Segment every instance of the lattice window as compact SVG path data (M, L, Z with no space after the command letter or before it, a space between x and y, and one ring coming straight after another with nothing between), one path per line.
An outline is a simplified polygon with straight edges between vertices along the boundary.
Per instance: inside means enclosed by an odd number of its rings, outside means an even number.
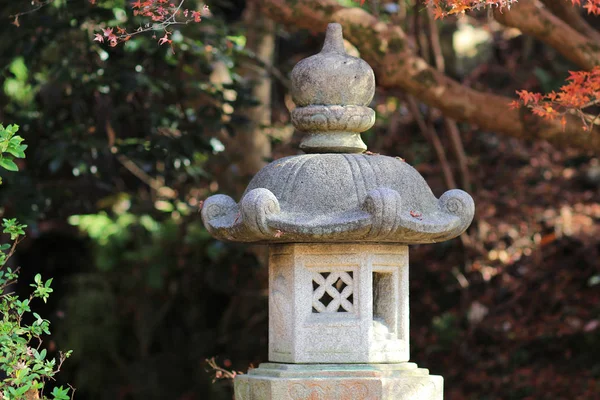
M354 290L353 271L343 272L313 272L313 284L312 313L321 313L354 312L354 298L353 294Z

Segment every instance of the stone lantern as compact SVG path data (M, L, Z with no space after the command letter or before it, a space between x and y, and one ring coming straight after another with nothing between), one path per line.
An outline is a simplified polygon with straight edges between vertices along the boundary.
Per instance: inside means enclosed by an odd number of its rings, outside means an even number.
M368 153L360 135L375 123L375 112L368 107L374 95L375 81L372 69L365 61L345 54L341 25L329 24L322 52L297 63L292 73L292 94L297 107L292 113L293 125L305 135L300 147L306 154L279 159L264 167L250 183L239 204L226 195L215 195L205 201L201 216L209 232L216 238L227 241L263 243L269 245L269 362L234 379L236 400L356 400L360 399L439 400L443 399L443 379L409 362L408 245L445 241L460 235L471 223L474 213L473 199L462 190L450 190L437 199L419 173L401 158Z

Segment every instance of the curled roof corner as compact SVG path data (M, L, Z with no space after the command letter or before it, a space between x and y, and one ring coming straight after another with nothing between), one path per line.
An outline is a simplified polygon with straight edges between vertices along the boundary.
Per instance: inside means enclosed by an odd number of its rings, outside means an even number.
M341 154L321 154L289 157L273 162L260 171L252 181L238 204L229 196L219 195L207 198L202 211L202 217L209 232L218 239L245 242L389 242L409 244L440 242L456 237L466 230L474 217L474 202L470 195L461 190L450 190L437 199L419 173L405 162L395 158L377 155Z
M450 190L437 199L421 175L402 159L365 153L366 147L359 134L372 127L375 121L375 113L369 106L375 91L375 80L372 69L364 60L347 55L344 49L341 25L329 24L322 52L298 62L292 72L292 96L297 106L292 112L292 124L305 135L300 146L308 154L283 158L270 163L253 178L239 203L226 195L215 195L205 201L202 212L203 221L209 232L216 238L228 241L273 243L290 242L386 242L409 244L438 242L454 238L466 230L474 217L474 202L470 195L461 190Z

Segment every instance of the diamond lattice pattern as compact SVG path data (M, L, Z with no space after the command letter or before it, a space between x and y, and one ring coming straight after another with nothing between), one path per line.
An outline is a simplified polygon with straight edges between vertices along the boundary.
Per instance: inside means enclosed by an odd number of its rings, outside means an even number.
M327 313L350 312L354 312L353 295L354 288L353 275L353 271L343 272L317 272L313 273L313 286L312 309L313 313Z

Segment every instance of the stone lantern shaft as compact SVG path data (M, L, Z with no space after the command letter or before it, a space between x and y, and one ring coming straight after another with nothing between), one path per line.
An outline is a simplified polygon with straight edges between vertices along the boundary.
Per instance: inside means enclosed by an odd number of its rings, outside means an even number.
M292 72L292 95L297 108L292 111L292 123L304 136L300 146L307 154L279 159L266 166L253 178L239 203L225 195L216 195L206 199L202 212L203 221L211 234L221 240L269 244L269 362L234 379L236 400L378 400L442 400L444 380L409 362L409 286L408 245L444 241L460 235L472 221L475 207L472 198L462 190L450 190L437 199L419 173L400 158L364 153L366 146L359 135L374 125L375 113L368 107L375 92L375 78L369 64L345 53L341 25L329 24L322 52L298 63Z

